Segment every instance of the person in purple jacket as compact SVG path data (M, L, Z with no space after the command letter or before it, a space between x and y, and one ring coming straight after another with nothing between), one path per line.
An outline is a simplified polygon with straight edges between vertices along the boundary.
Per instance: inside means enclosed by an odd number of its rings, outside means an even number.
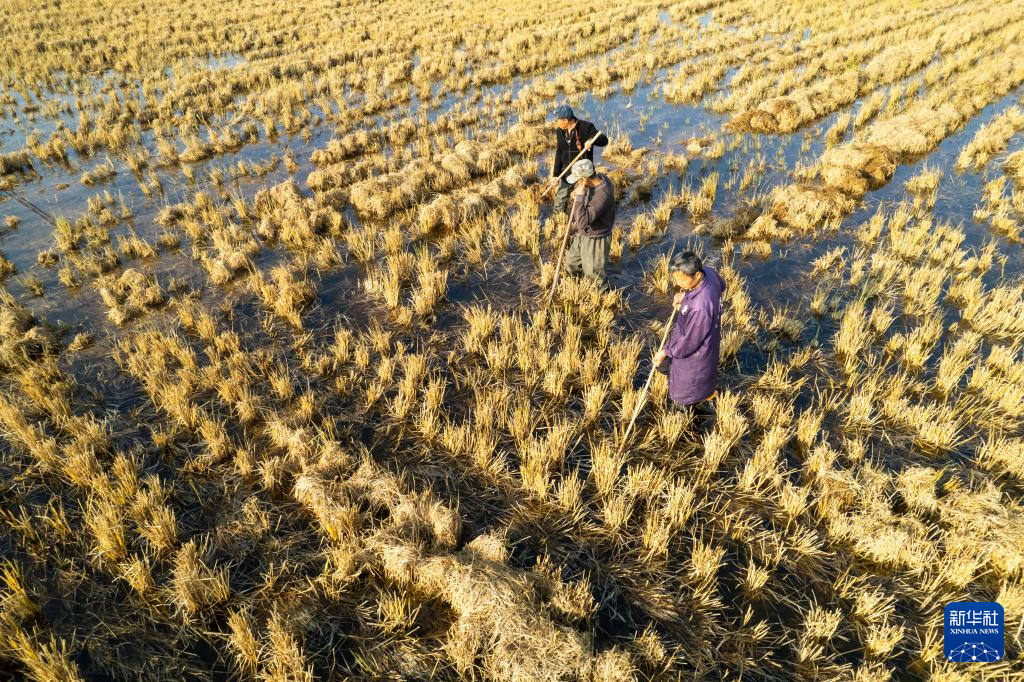
M703 265L701 259L694 252L688 251L674 257L670 266L672 278L681 291L675 295L673 304L678 310L673 328L664 347L655 357L655 366L659 366L666 358L670 360L669 379L669 396L678 407L690 410L714 396L717 384L721 336L721 299L727 285L716 271Z

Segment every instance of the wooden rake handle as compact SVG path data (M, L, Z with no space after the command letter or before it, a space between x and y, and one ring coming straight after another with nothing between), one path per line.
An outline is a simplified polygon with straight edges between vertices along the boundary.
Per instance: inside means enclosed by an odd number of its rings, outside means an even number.
M620 444L619 453L623 450L637 418L645 404L647 396L654 374L657 369L657 365L652 362L652 366L644 385L641 394ZM663 349L667 341L668 336L672 328L679 308L673 304L673 309L663 334L659 345L655 355Z
M569 237L573 225L571 219L567 224L563 237L553 277L553 281L543 307L546 309L552 302L557 286L562 269L562 265Z
M593 137L584 144L584 147L568 165L563 170L557 177L556 180L561 180L569 171L574 163L580 159L588 150L587 144L594 142L602 133L598 130ZM557 184L553 182L541 193L540 198L543 199Z

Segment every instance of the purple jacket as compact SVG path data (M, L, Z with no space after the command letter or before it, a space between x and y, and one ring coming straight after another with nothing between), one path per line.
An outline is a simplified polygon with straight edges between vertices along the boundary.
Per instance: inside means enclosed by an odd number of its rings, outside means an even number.
M671 361L669 379L669 394L673 401L682 404L693 404L708 398L716 389L721 337L721 298L727 285L713 268L704 266L704 280L693 290L685 294L664 350Z

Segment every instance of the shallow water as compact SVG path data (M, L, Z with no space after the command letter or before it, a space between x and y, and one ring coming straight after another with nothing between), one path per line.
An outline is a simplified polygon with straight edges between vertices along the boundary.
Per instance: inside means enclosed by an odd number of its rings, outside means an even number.
M1019 88L986 107L961 130L944 140L932 153L899 168L889 184L864 196L862 203L837 232L815 240L798 236L789 244L776 244L770 260L734 258L734 265L747 282L753 302L766 309L793 307L806 302L813 292L804 275L813 259L838 246L852 247L852 229L879 209L904 199L903 184L924 165L944 169L934 213L936 218L965 225L965 248L978 248L992 238L986 225L975 223L971 216L986 177L1005 154L991 160L984 173L957 173L951 169L960 149L980 127L1011 105L1020 96ZM82 161L71 152L71 166L47 166L35 180L18 185L10 194L30 202L49 215L73 218L83 212L87 198L102 191L125 199L133 212L133 225L139 236L153 243L162 229L152 220L162 205L184 201L208 184L204 178L211 169L243 161L257 162L291 153L299 167L291 177L282 164L262 178L226 179L226 188L250 201L257 191L292 177L302 189L312 166L308 157L332 137L334 128L323 120L304 136L283 134L192 165L198 184L189 184L176 168L157 168L164 190L163 196L145 197L135 177L118 164L117 176L92 188L79 183L80 173L106 160L103 154ZM711 215L703 223L733 217L736 206L746 197L766 196L774 187L789 183L794 165L814 159L825 150L824 133L844 111L857 112L862 100L789 135L750 136L719 159L693 158L685 174L670 173L660 178L648 203L619 207L619 223L627 227L637 214L656 204L665 191L698 187L708 172L719 171L718 195ZM669 104L660 96L661 86L676 68L670 66L644 77L630 93L617 92L603 99L590 94L570 100L579 114L615 136L627 135L634 148L683 154L687 138L717 135L729 138L722 127L728 119L697 105ZM36 253L52 245L51 226L31 209L4 193L0 199L0 214L20 217L20 228L0 233L0 251L18 267L19 276L35 272L43 282L45 297L31 300L32 307L53 322L100 334L106 328L103 309L92 285L69 293L57 280L57 268L44 269L35 264ZM625 328L641 328L665 314L667 305L644 291L643 274L657 255L687 245L700 248L716 263L721 243L697 232L684 212L676 210L665 234L634 251L625 250L622 262L613 269L614 283L625 290L628 310L621 321ZM535 266L531 258L517 253L513 251L488 265L486 277L476 272L460 279L453 273L449 293L450 301L500 300L513 305L537 293L533 281ZM351 263L321 277L311 327L340 315L366 320L375 317L373 304L352 305L351 291L358 288L363 266ZM201 285L206 274L179 249L142 264L125 260L123 266L141 267L163 277L183 277ZM376 116L377 120L414 113L426 106L431 121L451 111L478 91L419 101L414 94L408 103ZM740 174L751 153L761 154L769 164L763 176L744 193L726 190L733 169ZM0 138L7 149L24 142L25 125L0 120ZM995 236L1008 259L1003 274L1016 275L1024 271L1021 250ZM479 89L479 95L517 93L532 77ZM245 68L245 60L238 55L210 56L207 68ZM256 260L260 265L278 261L283 255L276 249L262 249ZM16 275L7 285L24 300L28 296ZM1024 147L1024 136L1013 137L1008 153ZM206 286L204 296L216 301L237 285L220 294ZM546 175L550 155L539 156L541 177ZM709 26L714 17L710 11L699 19L701 30ZM803 333L809 338L821 332L811 323ZM111 231L111 237L128 232L123 223ZM719 84L726 93L731 72ZM43 120L32 124L46 136ZM660 20L671 23L671 17L662 11ZM578 67L557 68L553 75Z

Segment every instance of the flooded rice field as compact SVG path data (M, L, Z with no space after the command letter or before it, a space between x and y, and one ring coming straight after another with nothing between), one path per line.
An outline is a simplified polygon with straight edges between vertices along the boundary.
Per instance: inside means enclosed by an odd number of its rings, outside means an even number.
M961 680L1019 675L1024 601L1024 258L1024 3L631 1L607 8L541 4L243 3L215 7L185 2L11 2L4 12L0 109L0 672L12 679ZM567 222L543 198L557 136L549 115L563 102L610 137L594 157L618 199L606 291L585 278L563 277L545 306ZM667 379L650 368L672 306L671 255L694 249L725 281L719 382L710 417L672 409ZM953 601L999 602L1005 610L1005 656L982 668L943 656L943 608Z

